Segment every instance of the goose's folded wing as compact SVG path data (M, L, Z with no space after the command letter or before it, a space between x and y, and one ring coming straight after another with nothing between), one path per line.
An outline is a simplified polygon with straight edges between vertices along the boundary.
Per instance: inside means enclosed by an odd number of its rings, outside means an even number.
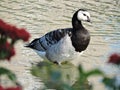
M37 50L42 51L46 51L48 48L57 43L66 35L69 34L67 35L71 35L71 32L72 28L67 28L65 29L60 29L52 31L46 34L40 38L38 38L32 41L28 46L29 47L30 47Z

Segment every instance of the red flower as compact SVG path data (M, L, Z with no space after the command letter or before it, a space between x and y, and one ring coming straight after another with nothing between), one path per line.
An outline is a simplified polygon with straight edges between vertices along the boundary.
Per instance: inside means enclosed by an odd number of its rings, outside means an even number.
M0 33L3 34L5 33L5 24L0 18Z
M4 90L4 89L0 84L0 90Z
M15 54L15 50L14 47L10 45L11 44L7 42L5 43L0 43L0 59L6 59L10 60L12 56L16 55Z
M108 62L111 63L115 64L120 65L120 55L118 54L115 54L111 55Z
M23 89L19 86L15 87L12 87L4 89L5 90L21 90Z
M22 87L19 86L15 87L3 88L0 84L0 90L22 90Z
M30 36L30 34L24 29L20 29L12 25L6 23L2 20L0 18L0 34L4 35L11 38L12 40L16 40L21 39L24 41L28 41L28 40Z
M17 36L18 29L14 26L9 25L6 29L7 30L6 35L12 39L13 40L17 40L18 39Z
M4 33L4 35L8 35L12 32L13 37L14 36L13 29L14 31L15 27L6 23L2 20L0 18L0 32L3 36ZM10 34L10 36L11 36L11 35Z
M28 32L27 33L25 29L22 29L18 30L17 34L17 38L20 39L25 40L23 41L28 41L29 37L30 39L30 34Z

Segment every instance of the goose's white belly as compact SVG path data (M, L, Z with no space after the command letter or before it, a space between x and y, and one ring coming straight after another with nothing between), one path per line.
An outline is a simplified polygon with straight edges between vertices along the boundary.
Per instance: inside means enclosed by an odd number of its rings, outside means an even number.
M47 59L53 62L58 61L56 62L60 63L64 61L74 60L76 58L80 55L80 53L75 51L75 49L72 45L72 43L70 37L67 35L57 43L48 48L45 52L41 51L39 51L35 50L39 56L40 56L44 59Z
M58 63L68 60L73 60L79 53L80 52L76 52L74 46L73 48L72 43L70 37L67 35L56 44L50 47L46 52L46 57L50 60L54 62L55 61L60 62Z

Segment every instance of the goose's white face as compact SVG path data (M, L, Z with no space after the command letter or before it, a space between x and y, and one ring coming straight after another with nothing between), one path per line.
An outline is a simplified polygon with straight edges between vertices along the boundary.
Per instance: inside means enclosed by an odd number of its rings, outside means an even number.
M90 16L89 12L85 11L78 11L78 12L77 16L78 20L82 21L86 21L90 22Z

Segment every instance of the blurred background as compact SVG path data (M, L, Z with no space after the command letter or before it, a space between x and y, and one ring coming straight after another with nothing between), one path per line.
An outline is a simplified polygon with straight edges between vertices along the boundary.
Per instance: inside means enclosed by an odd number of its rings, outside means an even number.
M87 49L79 58L75 58L77 59L71 62L75 64L75 65L82 64L86 70L89 70L95 68L99 68L105 72L107 74L112 76L113 75L120 74L120 70L117 68L113 66L109 65L107 65L106 60L107 62L109 56L113 53L120 53L120 0L60 0L9 0L0 0L0 19L2 19L9 23L13 24L19 27L24 27L31 34L31 38L30 41L41 36L50 31L60 28L72 27L71 24L71 20L73 13L77 10L81 8L87 9L89 13L90 11L92 23L83 22L84 26L88 29L91 35L91 40L90 44ZM17 54L9 64L7 61L5 62L0 63L0 65L7 67L14 71L17 75L19 80L24 87L24 90L37 90L37 88L41 86L42 88L42 83L39 82L31 75L29 70L31 66L31 63L33 63L43 60L36 53L29 49L23 46L27 43L19 42L16 45ZM95 88L95 90L97 90L97 88L101 88L101 90L104 90L104 86L100 83L99 83L101 79L100 78L96 79L96 77L94 78L90 78L90 82L94 84Z

